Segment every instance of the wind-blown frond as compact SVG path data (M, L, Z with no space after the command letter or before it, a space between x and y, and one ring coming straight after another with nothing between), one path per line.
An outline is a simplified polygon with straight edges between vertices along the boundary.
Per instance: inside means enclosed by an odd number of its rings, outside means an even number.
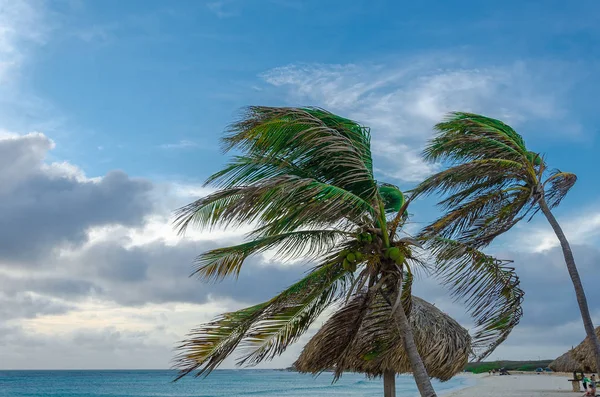
M427 160L436 161L448 160L453 161L467 161L493 158L517 161L521 158L526 157L528 152L521 136L510 127L499 120L471 113L452 112L444 122L437 124L435 128L439 133L435 138L431 140L424 151L424 156Z
M230 275L238 275L245 260L252 255L264 252L273 248L277 257L282 260L291 260L302 257L308 260L316 260L327 254L340 239L347 238L349 234L338 230L306 230L304 231L290 232L261 238L238 245L211 250L203 253L196 260L197 268L193 273L206 280L218 281Z
M562 172L559 170L555 170L543 185L550 185L546 187L545 196L549 208L551 209L559 205L562 200L574 185L577 181L577 177L574 173Z
M373 207L363 199L339 187L318 182L314 180L285 175L266 180L254 185L235 187L219 191L177 210L175 223L178 228L183 231L192 224L201 227L213 227L218 225L224 227L234 226L255 222L258 228L263 228L264 234L278 234L296 230L300 228L317 228L334 224L342 220L357 223L361 222L365 214L374 213Z
M430 249L435 261L434 273L448 287L455 298L466 303L467 307L474 319L477 330L474 336L474 347L479 350L476 357L480 360L488 356L500 343L506 339L514 327L518 324L523 313L521 307L524 293L519 286L519 280L512 267L507 266L508 261L499 260L467 245L456 241L442 238L433 238L426 241L426 246Z
M239 347L245 354L240 363L254 364L282 353L289 345L297 340L317 317L343 292L343 284L350 275L340 264L325 264L315 269L304 278L267 302L234 312L226 313L190 333L187 339L178 348L180 353L174 366L180 370L178 379L194 371L198 371L196 376L207 375Z
M477 195L481 190L485 191L495 189L509 184L511 180L518 178L524 166L514 161L495 159L485 159L459 164L442 171L428 178L411 191L413 198L419 195L429 194L435 191L445 194L465 194L464 191L469 192L466 198L472 195Z
M248 108L242 120L232 125L229 134L223 140L225 150L238 149L248 156L260 157L268 161L285 162L310 174L313 179L342 188L368 201L374 198L377 192L373 177L370 147L370 130L352 121L316 108L279 108L258 106Z

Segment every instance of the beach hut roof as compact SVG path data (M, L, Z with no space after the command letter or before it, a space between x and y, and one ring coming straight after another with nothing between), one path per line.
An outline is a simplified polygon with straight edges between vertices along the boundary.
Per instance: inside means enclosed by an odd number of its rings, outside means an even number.
M346 371L365 373L371 377L380 376L387 370L392 370L397 373L411 373L411 367L396 326L391 317L390 305L381 298L366 299L366 295L359 295L331 317L307 344L294 366L301 372L317 374L329 370L335 370L337 376ZM450 317L434 306L419 298L412 296L412 307L409 318L417 347L429 375L444 381L463 370L472 352L471 339L468 331ZM354 332L358 325L358 332Z
M549 364L549 368L556 372L584 372L585 370L584 366L579 362L573 359L571 352L573 351L568 351L559 357Z
M589 338L586 337L579 345L572 350L572 356L575 360L580 362L587 372L598 372L599 368L596 368L595 358ZM600 326L595 329L596 335L600 336Z

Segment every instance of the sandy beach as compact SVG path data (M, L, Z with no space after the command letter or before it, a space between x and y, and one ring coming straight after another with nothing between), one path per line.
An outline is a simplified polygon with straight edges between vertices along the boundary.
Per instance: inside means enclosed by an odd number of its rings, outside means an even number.
M488 396L523 397L536 397L540 396L549 397L582 396L584 391L577 393L573 392L571 384L568 380L569 375L547 374L512 374L508 376L491 376L487 374L477 376L477 385L448 394L447 397L484 397Z

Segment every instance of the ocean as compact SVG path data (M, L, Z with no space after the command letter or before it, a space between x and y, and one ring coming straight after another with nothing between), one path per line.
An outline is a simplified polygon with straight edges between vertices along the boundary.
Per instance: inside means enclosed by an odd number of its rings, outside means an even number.
M324 373L317 377L292 372L276 370L216 370L206 378L185 378L176 383L171 382L175 373L167 370L105 370L17 371L0 371L0 397L7 397L147 397L240 397L245 396L320 397L337 396L358 397L383 396L383 384L381 379L370 380L359 374L345 373L338 382L332 384L332 374ZM418 396L417 389L411 376L398 376L397 383L398 397ZM469 386L473 380L459 376L447 382L435 382L434 387L441 393Z

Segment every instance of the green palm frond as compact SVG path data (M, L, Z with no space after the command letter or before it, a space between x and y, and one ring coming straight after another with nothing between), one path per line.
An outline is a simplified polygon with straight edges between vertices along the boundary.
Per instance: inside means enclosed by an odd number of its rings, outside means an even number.
M338 264L325 264L316 268L301 280L291 286L269 301L234 312L226 313L190 333L187 339L177 348L180 352L174 366L180 370L177 379L197 370L196 376L207 375L219 365L239 347L246 354L239 363L254 364L282 353L289 345L297 340L323 311L342 294L344 285L351 275Z
M343 220L355 223L361 223L365 214L373 214L375 211L369 203L354 194L336 186L290 175L282 175L248 186L233 187L219 191L179 209L176 213L175 224L181 231L185 231L189 226L208 227L220 226L225 227L236 226L255 222L259 228L263 228L266 234L278 234L302 228L328 226Z
M435 191L445 194L464 194L465 191L469 192L468 196L477 194L482 190L490 190L500 188L509 184L520 176L523 166L517 162L511 160L493 159L486 159L484 160L477 160L456 165L440 172L428 178L411 191L413 198L419 195L429 194Z
M427 240L426 245L431 251L435 259L434 273L448 287L455 298L465 302L474 319L477 330L474 336L474 347L479 350L477 356L480 361L490 355L498 345L507 338L514 327L518 324L523 313L522 304L524 293L519 286L520 282L512 267L507 266L507 261L499 260L480 251L466 244L443 238L434 238Z
M434 161L448 160L453 161L466 161L491 158L511 160L518 160L526 156L528 152L521 136L509 126L498 120L476 114L459 112L449 113L447 120L436 125L436 129L439 133L428 145L424 152L424 157L429 160Z
M225 189L237 186L244 186L251 185L266 179L286 175L293 175L302 178L310 178L318 180L317 175L311 173L311 171L299 167L284 158L274 157L268 158L255 154L240 156L234 156L230 162L221 170L210 176L205 182L205 186L213 186L221 189Z
M246 353L242 359L238 361L238 365L255 365L266 359L271 359L283 353L287 347L298 340L298 339L327 307L338 297L341 291L337 288L339 284L333 284L328 288L308 289L312 293L302 296L302 300L288 297L288 303L267 319L262 321L255 325L241 349ZM350 277L348 272L341 272L336 275L337 279ZM302 290L302 294L307 293Z
M314 179L340 187L368 201L374 198L377 192L373 177L370 148L370 134L368 129L356 123L317 108L295 108L249 107L242 120L230 126L229 135L224 138L224 149L229 150L235 148L245 154L279 162L283 160L311 174Z
M350 233L337 230L305 230L264 237L238 245L211 250L203 253L196 258L197 269L192 273L208 281L212 280L218 281L230 275L238 275L244 262L249 256L261 253L271 249L275 249L275 255L282 260L292 260L302 257L307 260L316 260L321 258L339 243L341 239L348 238Z
M527 191L514 190L510 191L502 190L493 190L482 194L471 196L469 201L463 200L455 206L447 208L445 213L437 220L423 229L421 235L426 237L441 236L445 238L467 240L473 245L482 246L487 245L490 241L489 236L509 230L514 224L514 219L522 219L531 209L526 206L529 196Z
M191 332L183 343L176 348L181 351L176 360L175 367L179 369L179 374L175 381L198 369L197 376L210 373L232 353L251 327L260 317L267 306L267 302L233 312L223 314L212 321Z
M393 185L388 184L384 184L379 187L379 193L382 198L384 204L384 208L387 213L396 213L402 208L405 203L405 199L404 195L401 190L397 187Z

